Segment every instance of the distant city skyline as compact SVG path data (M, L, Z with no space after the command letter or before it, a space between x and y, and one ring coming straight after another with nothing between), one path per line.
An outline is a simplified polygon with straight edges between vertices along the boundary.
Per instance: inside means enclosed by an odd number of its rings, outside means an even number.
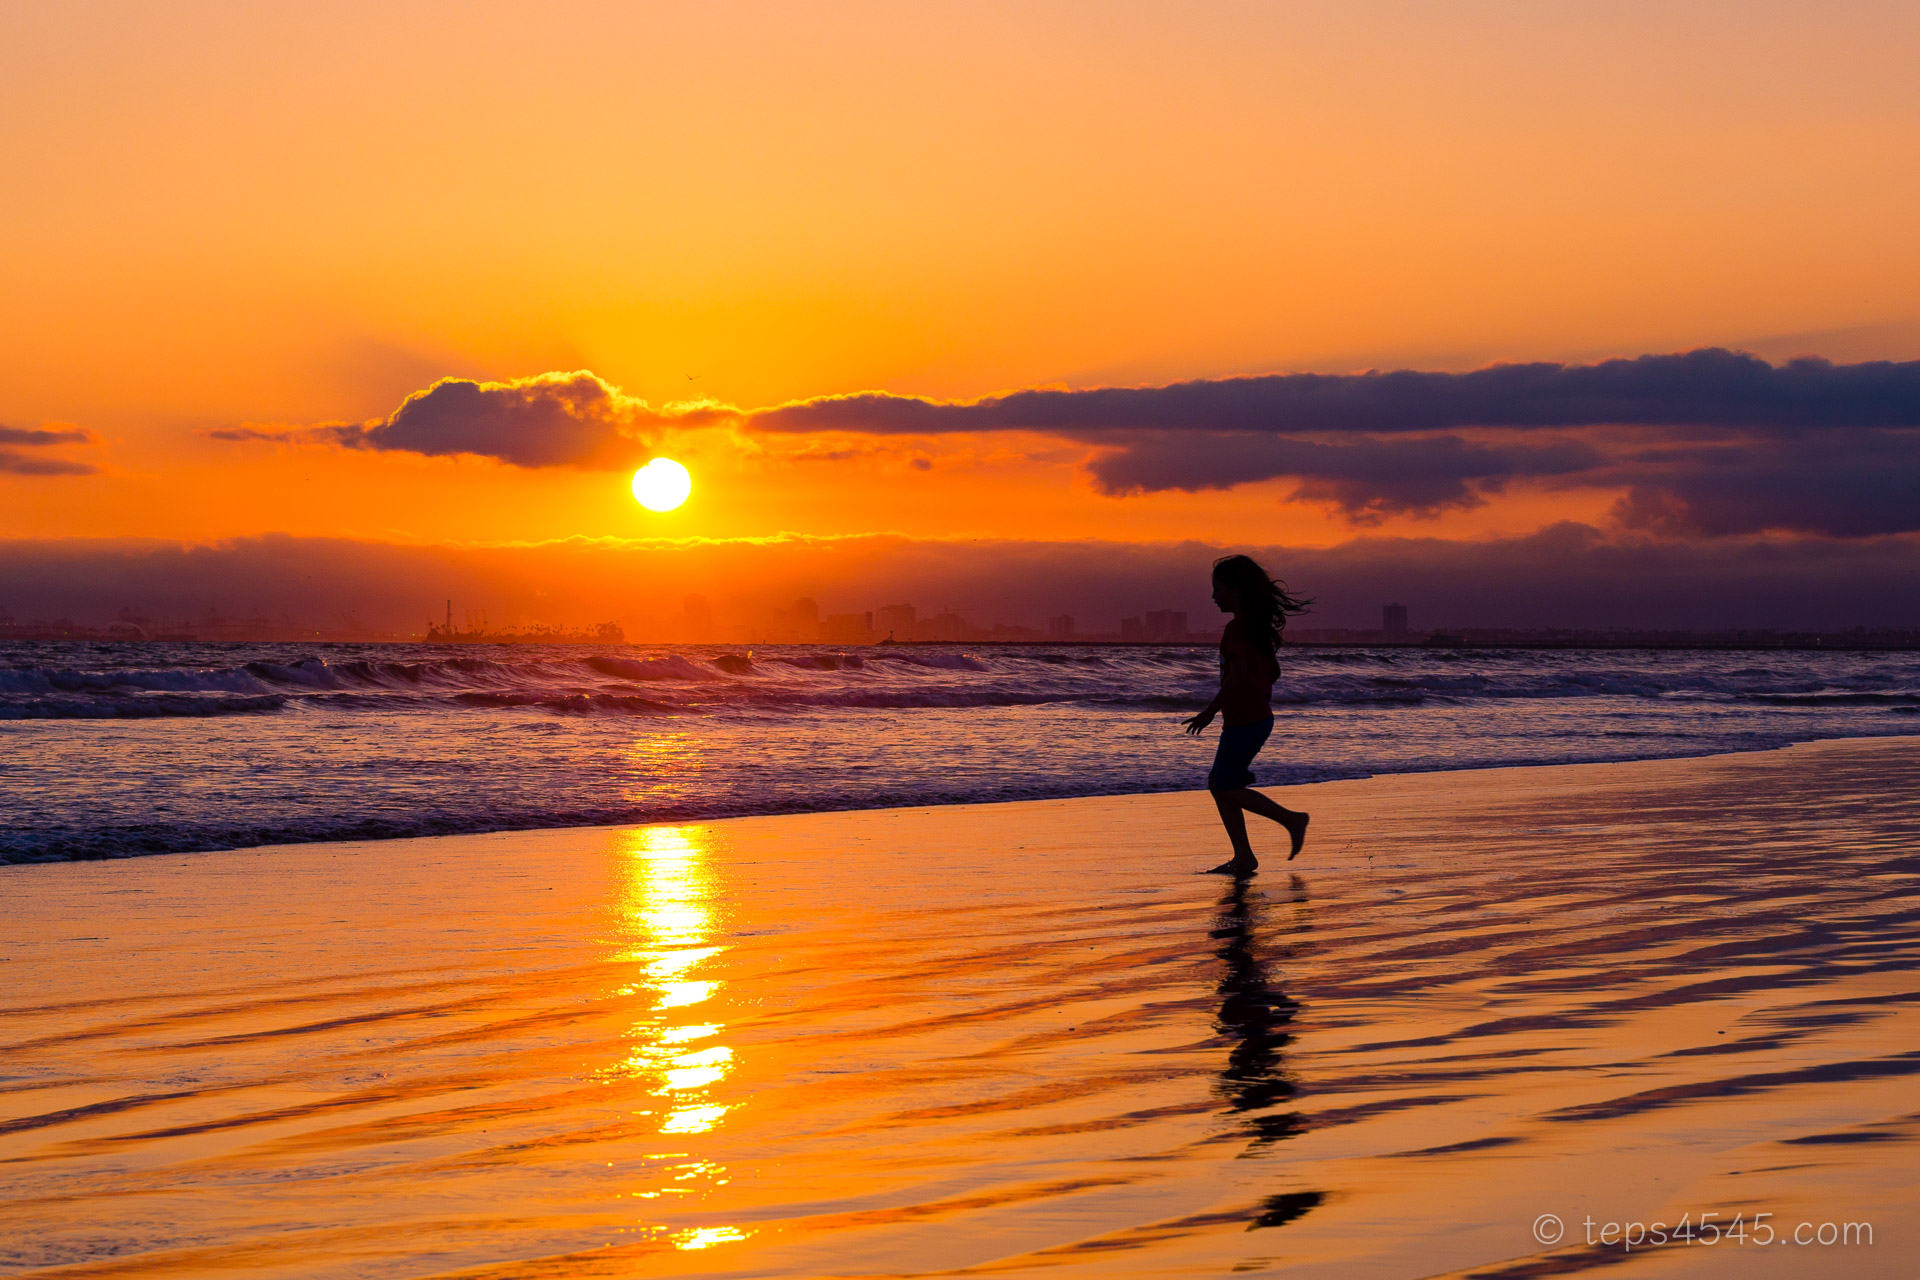
M630 636L748 638L831 624L849 635L847 618L872 612L878 638L902 627L901 605L913 605L910 626L948 610L975 627L1016 626L1043 636L1070 625L1072 637L1121 634L1125 618L1137 618L1145 639L1149 614L1186 615L1185 630L1205 635L1222 620L1207 595L1208 565L1226 550L1251 550L1315 603L1295 629L1387 630L1386 605L1405 607L1413 633L1469 627L1819 631L1920 626L1920 566L1896 539L1798 551L1767 539L1690 550L1652 542L1628 549L1570 525L1546 535L1459 547L1442 542L1361 542L1330 550L1190 544L930 543L901 539L787 540L764 543L650 546L570 542L522 548L398 546L319 539L240 540L214 547L51 541L0 543L0 608L19 621L66 619L103 630L129 608L166 624L255 616L296 633L417 635L444 618L449 599L459 626L591 628L614 621Z

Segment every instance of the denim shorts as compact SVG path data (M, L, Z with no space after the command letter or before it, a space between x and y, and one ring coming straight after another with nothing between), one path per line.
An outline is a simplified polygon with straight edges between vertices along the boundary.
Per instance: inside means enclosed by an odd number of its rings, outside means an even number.
M1225 791L1252 786L1256 780L1251 770L1252 761L1266 743L1273 729L1273 718L1269 718L1253 723L1222 728L1214 761L1207 778L1207 788L1212 791Z

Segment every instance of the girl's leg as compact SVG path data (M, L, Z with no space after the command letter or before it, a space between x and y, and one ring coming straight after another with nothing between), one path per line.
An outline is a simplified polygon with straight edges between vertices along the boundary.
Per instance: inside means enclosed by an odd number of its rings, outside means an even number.
M1240 788L1222 795L1216 794L1216 802L1223 806L1230 801L1239 810L1251 811L1282 825L1289 833L1291 840L1290 860L1299 853L1304 843L1306 830L1310 819L1308 813L1288 809L1252 788ZM1244 818L1240 819L1244 830Z
M1260 792L1251 788L1241 788L1231 793L1240 808L1253 812L1283 825L1293 818L1300 816L1297 812L1286 808Z
M1211 792L1234 851L1231 861L1210 869L1211 873L1238 874L1253 870L1259 864L1251 848L1242 807L1234 800L1235 792Z
M1271 720L1255 724L1223 727L1207 783L1235 853L1231 861L1211 869L1212 873L1249 875L1259 865L1247 833L1244 811L1249 808L1287 826L1293 837L1293 849L1297 854L1304 833L1305 815L1291 816L1265 797L1245 786L1225 786L1230 779L1252 780L1249 764L1264 744L1273 726Z

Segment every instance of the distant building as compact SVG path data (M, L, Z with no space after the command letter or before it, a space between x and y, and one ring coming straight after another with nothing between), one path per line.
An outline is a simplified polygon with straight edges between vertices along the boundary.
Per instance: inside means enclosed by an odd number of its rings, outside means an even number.
M789 608L775 610L769 614L760 633L748 638L785 643L811 643L821 639L821 614L817 601L810 597L803 597L794 601Z
M1161 610L1146 612L1144 619L1145 638L1151 641L1183 641L1187 635L1187 614L1183 611Z
M920 621L915 627L913 638L926 641L945 642L963 642L977 638L974 628L963 617L944 607L941 613Z
M873 628L874 614L870 611L860 613L829 615L820 624L820 633L822 641L832 644L867 644L873 640Z
M1383 629L1388 639L1405 639L1409 633L1409 610L1404 604L1391 603L1383 606Z
M896 639L905 640L913 638L917 613L915 606L908 604L895 604L886 606L872 612L872 629L881 637L891 633Z
M1065 640L1073 638L1075 634L1074 618L1070 615L1060 615L1049 618L1047 624L1047 635L1050 640Z
M1140 617L1127 617L1120 620L1120 636L1123 641L1144 641L1146 637L1144 624Z

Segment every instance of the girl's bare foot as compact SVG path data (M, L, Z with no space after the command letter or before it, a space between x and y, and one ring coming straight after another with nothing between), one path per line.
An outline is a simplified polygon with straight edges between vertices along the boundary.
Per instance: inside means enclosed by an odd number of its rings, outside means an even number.
M1240 877L1248 876L1254 873L1258 867L1257 859L1250 857L1244 858L1236 857L1231 860L1209 869L1201 874L1216 874Z
M1283 823L1291 838L1291 849L1287 859L1291 860L1297 856L1303 847L1310 816L1304 812L1293 814L1293 820Z

